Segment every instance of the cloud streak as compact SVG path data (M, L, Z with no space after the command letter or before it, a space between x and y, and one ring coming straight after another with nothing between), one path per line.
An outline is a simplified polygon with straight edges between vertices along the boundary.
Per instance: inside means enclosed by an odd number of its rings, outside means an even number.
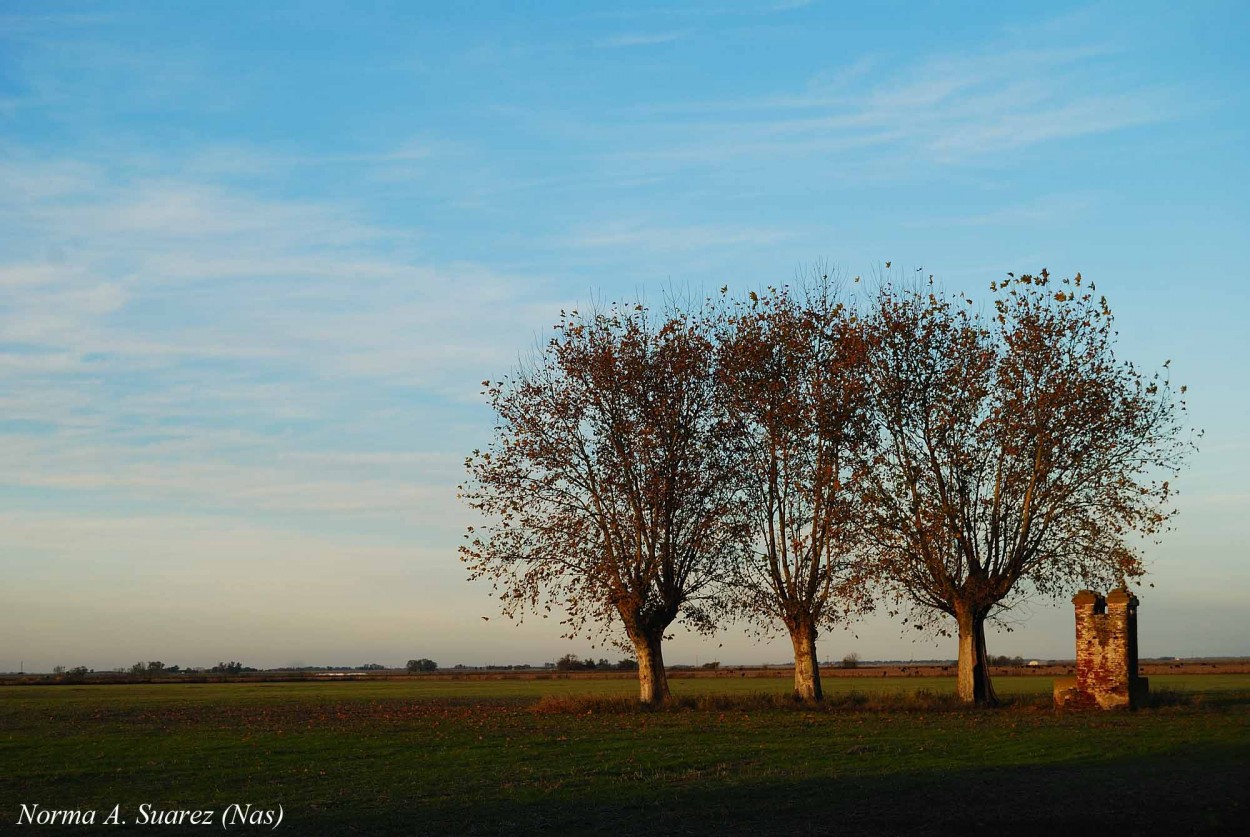
M629 107L623 126L630 126L631 148L618 156L639 161L723 164L738 160L839 154L887 160L951 164L979 162L1034 145L1118 131L1176 119L1184 110L1180 91L1163 85L1126 85L1111 71L1099 72L1100 62L1113 62L1120 51L1105 43L1052 49L999 49L968 56L940 56L907 62L883 79L881 73L868 74L869 67L898 65L871 54L813 78L808 89L733 100L656 103ZM651 127L650 116L668 119Z
M459 479L460 450L445 450L453 426L477 410L477 381L509 365L550 312L541 299L542 282L469 263L429 264L411 253L412 234L361 222L353 213L333 204L262 197L223 185L119 174L88 164L27 158L0 168L0 215L11 222L2 237L12 260L0 262L0 410L8 423L0 428L0 484L32 498L52 492L85 509L119 500L218 510L245 518L279 513L388 521L439 530L459 516L452 488Z
M595 41L596 46L609 49L650 46L675 42L686 36L685 32L676 31L672 32L646 33L623 33Z

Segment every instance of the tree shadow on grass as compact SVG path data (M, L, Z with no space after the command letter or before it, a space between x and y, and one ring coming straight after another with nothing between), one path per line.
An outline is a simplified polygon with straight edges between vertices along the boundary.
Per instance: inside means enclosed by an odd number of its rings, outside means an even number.
M1080 835L1241 834L1250 813L1250 755L1241 735L1239 741L1187 745L1148 757L1091 762L899 771L883 775L837 775L838 759L854 759L861 748L842 751L818 769L833 775L806 779L754 774L734 764L668 774L572 777L549 783L518 783L507 788L465 787L464 797L401 798L384 782L364 793L385 802L369 805L344 799L315 810L288 805L278 833L293 835L615 835L828 835L1045 835L1049 837ZM143 827L132 824L108 828L110 833L203 834L204 828ZM39 834L80 833L92 829L40 827ZM234 827L231 833L274 833L266 828Z
M568 790L537 797L464 805L457 802L384 811L339 811L322 818L293 817L300 834L451 834L462 835L579 834L721 835L750 834L820 835L943 834L1079 835L1097 831L1118 835L1239 833L1250 813L1250 766L1244 745L1196 745L1177 752L1149 758L1091 764L1003 767L777 782L698 778L685 783L677 779L658 785L623 784L612 798L589 798Z

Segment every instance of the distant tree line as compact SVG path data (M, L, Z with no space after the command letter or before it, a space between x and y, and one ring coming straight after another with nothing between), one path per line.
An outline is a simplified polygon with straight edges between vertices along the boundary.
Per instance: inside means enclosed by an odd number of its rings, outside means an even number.
M234 661L219 663L208 669L182 667L178 665L166 665L159 661L140 661L127 668L115 668L112 673L139 676L193 674L206 672L220 674L237 674L262 671ZM638 660L631 658L623 658L614 663L606 658L580 657L570 652L553 662L546 663L545 668L566 672L581 671L638 671ZM368 663L356 666L289 666L262 670L274 672L317 672L384 671L388 668L380 663ZM80 681L96 671L85 666L69 667L58 665L53 667L52 674L60 678ZM409 660L404 668L411 673L438 671L439 663L427 658ZM471 668L483 670L529 670L535 667L529 664L513 664L470 666L458 663L453 669L464 670ZM1022 656L991 656L987 659L990 665L1002 667L1024 667L1026 663ZM861 662L860 654L852 652L843 657L838 665L843 668L857 668ZM705 670L719 670L721 661L709 661L698 666ZM680 670L691 666L673 666Z
M171 674L176 674L182 671L181 667L177 665L167 665L160 661L150 661L146 662L140 661L132 665L129 670L129 674L139 675L144 674L148 675Z
M459 550L472 578L491 581L506 616L562 614L565 637L595 633L634 653L642 702L661 702L669 696L661 645L675 622L704 634L743 617L765 631L784 630L793 642L795 692L808 701L822 698L816 643L821 634L878 607L918 630L957 637L959 695L966 702L994 703L984 626L1027 596L1062 597L1077 585L1104 589L1142 577L1141 543L1165 531L1173 513L1171 483L1195 445L1183 426L1185 388L1172 386L1167 370L1146 374L1114 352L1116 329L1108 303L1080 275L1056 281L1044 271L992 283L990 307L927 282L888 282L862 295L821 273L796 288L768 288L736 300L724 295L683 306L670 300L658 315L641 303L562 313L549 341L511 373L482 383L496 417L493 439L469 456L461 498L482 517Z
M988 664L1001 667L1025 667L1025 660L1019 656L1012 657L1004 655L995 656L991 655Z
M248 667L237 661L220 662L208 669L187 668L174 664L166 664L161 661L139 661L129 666L115 668L109 673L128 675L134 677L142 676L147 677L198 673L206 671L219 674L238 674L246 672L258 672L256 668ZM69 668L63 665L53 666L52 673L59 677L82 679L89 674L96 674L96 671L85 666L77 666Z
M629 658L621 659L614 663L605 658L601 658L597 661L592 658L582 660L578 655L570 653L563 656L556 661L554 667L560 671L596 670L603 671L613 670L620 671L638 671L638 661Z

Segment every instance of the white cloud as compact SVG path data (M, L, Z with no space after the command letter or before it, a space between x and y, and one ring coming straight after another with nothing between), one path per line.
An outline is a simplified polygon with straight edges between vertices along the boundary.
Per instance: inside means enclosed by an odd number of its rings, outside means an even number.
M617 221L585 228L562 239L564 244L577 248L641 248L651 252L665 252L699 250L727 245L752 246L776 243L794 237L794 231L780 228L759 228L714 225L668 226Z
M210 178L225 176L262 176L294 169L312 169L330 167L345 167L373 171L375 176L392 171L412 172L414 165L427 163L450 150L446 143L414 138L380 150L312 153L292 150L283 151L242 144L217 144L204 149L197 149L185 158L178 161L180 170L197 177Z
M213 508L237 517L284 513L379 520L440 531L462 515L453 496L464 452L440 450L465 402L478 403L478 381L507 367L559 304L541 302L542 282L467 263L433 265L416 260L407 245L412 235L373 226L334 204L266 198L220 185L116 174L98 166L28 158L0 167L0 181L16 188L0 195L0 213L17 221L0 240L14 257L0 264L0 409L9 425L0 445L0 482L21 491L54 492L66 506L89 510L104 502L159 502L185 508Z
M655 162L700 163L711 166L741 159L786 159L838 155L845 161L879 160L965 163L1037 144L1104 133L1175 119L1183 112L1183 92L1164 86L1126 83L1104 65L1119 56L1115 47L1099 43L1060 48L1016 47L1009 43L972 55L940 56L893 63L871 52L814 77L806 89L733 100L666 103L630 107L622 112L635 121L611 127L630 136L629 149L611 153L615 159ZM868 71L883 66L896 68L887 74ZM654 116L669 117L657 124Z
M34 207L45 201L88 193L102 188L105 184L103 173L98 167L70 159L47 160L14 153L6 148L8 160L0 163L0 211L13 218L22 218Z
M208 508L222 508L242 512L258 510L379 515L391 515L408 521L419 518L433 526L460 515L454 505L454 486L459 473L447 456L428 451L414 458L410 451L365 453L348 450L323 455L315 451L285 451L262 447L274 441L255 438L240 451L235 440L208 432L203 438L178 438L159 442L111 444L59 434L24 438L19 434L6 435L0 453L0 483L10 486L105 492L114 497L157 498Z
M970 227L979 228L990 226L1052 224L1062 219L1073 220L1086 214L1097 202L1095 195L1083 193L1067 193L1050 195L1031 201L1003 205L984 212L961 215L942 215L905 222L908 228ZM994 270L994 266L986 266L981 272Z
M685 36L685 32L665 32L661 33L623 33L597 41L596 46L607 48L618 48L657 45L677 41Z
M416 262L408 251L412 233L377 228L336 207L308 202L265 200L218 186L151 180L112 182L90 170L59 188L38 190L41 168L27 163L0 167L0 182L30 181L0 198L0 211L15 218L25 234L12 236L11 249L60 253L54 260L24 259L0 265L0 292L8 308L0 317L7 337L44 345L45 349L112 354L301 359L324 370L323 361L350 357L353 373L359 373L366 358L402 338L443 362L451 355L476 357L499 325L516 317L497 308L532 294L535 283L466 263L436 266ZM172 327L158 316L139 313L146 305L196 321ZM51 162L45 166L54 182L63 166ZM320 357L305 354L313 343L328 353ZM421 360L410 353L405 362Z

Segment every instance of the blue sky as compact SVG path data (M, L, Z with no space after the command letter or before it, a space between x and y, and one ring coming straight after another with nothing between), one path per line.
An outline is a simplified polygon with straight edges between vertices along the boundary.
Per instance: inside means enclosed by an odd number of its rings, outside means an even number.
M454 552L469 515L454 498L466 453L488 441L491 424L477 382L507 370L567 308L595 298L658 298L667 287L747 289L788 280L820 260L848 275L880 275L886 261L974 292L1009 271L1081 272L1107 294L1120 320L1122 354L1151 369L1171 357L1175 380L1189 385L1192 422L1207 432L1184 480L1176 530L1148 552L1155 587L1142 593L1142 654L1249 654L1250 393L1247 268L1250 263L1250 73L1244 45L1250 14L1243 3L684 3L612 7L592 4L67 3L2 1L0 5L0 500L0 669L125 665L142 658L194 666L232 658L259 665L383 662L541 662L591 645L560 640L556 624L503 621L484 588L468 584ZM918 642L881 617L822 639L823 657L954 657L953 641ZM1071 656L1070 606L1035 602L990 651L1044 657ZM786 660L789 642L757 642L734 628L709 643L679 634L666 653L670 662Z

